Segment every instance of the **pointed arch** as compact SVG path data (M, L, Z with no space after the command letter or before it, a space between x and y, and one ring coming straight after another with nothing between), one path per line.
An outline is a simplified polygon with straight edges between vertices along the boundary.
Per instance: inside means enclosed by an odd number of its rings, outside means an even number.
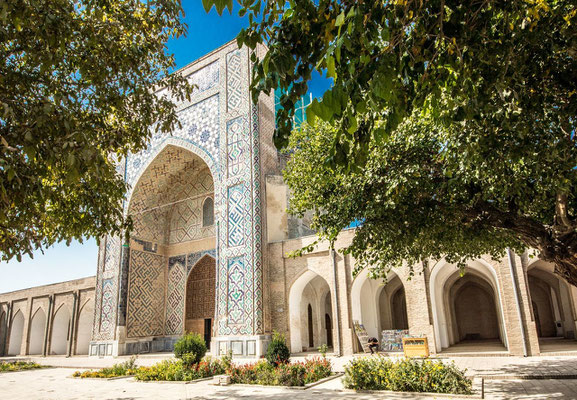
M21 310L18 310L13 317L10 326L9 342L8 346L8 350L7 354L10 356L20 355L21 353L22 341L24 333L24 316Z
M44 343L46 328L46 315L43 309L41 307L36 310L31 320L29 331L29 335L28 354L33 355L41 355L43 352Z
M66 355L69 341L71 317L68 307L64 304L59 307L54 315L52 324L50 346L50 355Z

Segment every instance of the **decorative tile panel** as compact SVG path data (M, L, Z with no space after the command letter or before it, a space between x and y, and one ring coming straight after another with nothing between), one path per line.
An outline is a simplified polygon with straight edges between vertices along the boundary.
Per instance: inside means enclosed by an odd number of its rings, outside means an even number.
M114 283L112 279L104 279L102 282L102 301L101 306L100 329L101 332L108 332L114 324Z
M159 335L164 334L164 301L166 258L160 255L133 250L131 252L131 267L129 273L129 291L128 298L129 300L127 318L127 337L137 337Z
M218 62L214 62L193 73L188 76L188 80L196 86L194 94L201 93L210 89L214 87L218 84L219 80L219 67Z
M246 272L246 266L244 257L235 257L228 260L228 285L228 306L227 310L228 318L228 324L244 324L246 318L245 309L245 300L246 290L245 286Z
M184 323L183 319L184 311L184 297L186 281L186 256L183 255L169 258L168 273L168 279L166 321L166 334L182 334L184 329Z
M232 247L243 245L245 241L245 228L247 215L245 193L245 184L239 184L228 189L228 245Z
M227 149L228 176L231 177L235 176L246 169L248 163L247 146L247 134L246 119L242 117L237 117L227 123L227 138L228 142Z
M228 112L238 110L241 106L243 101L241 57L241 50L236 50L227 54L226 60L227 76L227 108ZM246 92L245 96L249 96Z
M104 263L104 272L110 271L116 269L120 259L121 242L121 238L118 236L109 236L106 240L105 248Z

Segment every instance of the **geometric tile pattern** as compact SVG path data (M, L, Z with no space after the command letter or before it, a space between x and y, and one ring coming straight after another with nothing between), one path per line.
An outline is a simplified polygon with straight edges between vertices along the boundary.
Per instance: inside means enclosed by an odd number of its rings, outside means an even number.
M104 271L114 270L119 259L120 252L121 246L121 240L120 236L111 236L106 239L105 244L105 250Z
M158 335L164 334L164 301L166 258L165 256L135 250L131 250L130 258L131 262L129 274L129 285L127 321L127 337L138 337Z
M218 62L214 62L191 74L187 77L189 81L195 85L195 93L201 93L214 87L218 84L219 80L219 67Z
M184 293L186 282L186 256L182 255L182 256L171 257L169 260L168 269L168 286L167 293L166 316L166 334L182 334L184 327L183 321L184 309Z
M189 275L191 270L196 264L204 255L208 255L215 259L216 259L216 252L215 248L210 250L206 250L198 252L188 254L187 259L187 275Z
M114 313L114 284L112 279L106 279L102 281L102 298L100 324L100 330L106 332L110 330L114 323L113 319Z
M164 244L173 244L213 236L215 232L215 226L202 227L202 204L206 197L214 195L214 184L210 171L202 159L186 149L174 146L166 146L143 173L133 191L128 210L128 214L133 216L134 224L133 237L141 240Z
M239 109L242 103L243 95L242 81L241 54L240 49L229 53L226 58L227 70L227 110L230 112Z
M227 123L227 137L228 143L227 148L228 176L232 177L237 175L246 168L247 158L245 155L245 149L247 132L245 118L241 117L237 117Z
M214 318L215 302L215 286L216 268L215 259L207 255L198 261L192 269L188 277L186 287L186 319L210 319Z
M228 266L228 317L228 324L242 324L245 320L246 315L244 311L245 301L245 281L246 271L244 259L243 257L236 257L229 259Z
M177 137L188 142L195 143L206 156L211 159L213 164L216 164L216 160L215 155L218 154L219 144L219 115L218 108L219 95L214 95L189 107L179 112L179 120L182 126L176 129L171 135L166 133L158 132L154 132L150 140L150 144L147 148L136 154L131 154L127 157L126 166L126 181L133 189L137 178L147 166L164 141L172 137ZM130 191L127 197L131 197Z
M244 244L245 234L245 219L247 218L245 192L245 184L239 184L229 188L228 193L228 245L231 247L239 246Z

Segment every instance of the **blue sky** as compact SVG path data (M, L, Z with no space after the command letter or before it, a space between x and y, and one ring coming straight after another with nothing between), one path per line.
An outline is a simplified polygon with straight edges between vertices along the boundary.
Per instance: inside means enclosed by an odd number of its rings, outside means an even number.
M97 262L97 247L95 239L91 239L82 244L75 242L68 246L63 243L54 246L42 252L36 252L33 259L25 256L21 262L14 261L0 263L0 293L46 284L95 275ZM247 18L240 19L236 12L231 15L226 11L221 17L213 10L208 14L204 11L201 0L183 0L183 6L185 10L185 22L188 26L187 36L168 42L168 51L175 54L177 69L184 66L229 41L234 39L239 31L248 24ZM320 96L330 85L327 80L316 75L310 85L310 90L315 97Z

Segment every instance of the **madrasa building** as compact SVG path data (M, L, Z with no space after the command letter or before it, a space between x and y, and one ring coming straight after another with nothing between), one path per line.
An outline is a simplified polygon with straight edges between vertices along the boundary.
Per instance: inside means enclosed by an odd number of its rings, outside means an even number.
M332 249L325 242L303 257L291 258L286 255L316 240L306 221L286 214L290 194L280 175L285 161L272 144L275 115L274 96L262 95L254 105L249 94L251 63L249 50L230 42L178 71L197 86L191 101L177 104L181 127L169 135L155 132L147 148L120 161L118 170L130 187L123 208L135 221L129 244L114 236L102 238L94 277L0 294L0 355L85 355L100 357L172 351L175 341L187 331L203 335L214 356L232 352L235 357L255 358L263 355L274 331L284 333L292 353L312 352L325 343L334 355L348 355L363 351L365 336L379 338L384 351L398 350L389 338L407 334L427 338L430 353L525 355L552 354L576 350L577 289L553 274L553 266L526 254L509 253L501 261L485 257L468 262L465 275L445 260L428 260L410 280L406 270L391 271L386 281L372 279L366 270L353 277L355 260L342 252L355 234L354 227L343 231ZM267 50L260 46L255 52L261 58Z

